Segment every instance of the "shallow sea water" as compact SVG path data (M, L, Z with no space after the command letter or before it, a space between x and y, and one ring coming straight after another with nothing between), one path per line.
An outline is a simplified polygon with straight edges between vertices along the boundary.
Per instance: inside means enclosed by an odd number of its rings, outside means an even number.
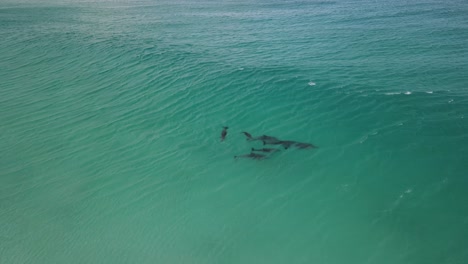
M468 259L468 207L466 189L468 185L468 44L468 4L464 1L360 1L156 1L3 1L0 5L0 263L361 263L418 264L465 263ZM234 159L233 155L248 154L251 147L263 147L261 142L247 142L242 130L257 136L264 134L317 145L318 149L286 149L263 160ZM219 142L222 126L229 126L225 142Z

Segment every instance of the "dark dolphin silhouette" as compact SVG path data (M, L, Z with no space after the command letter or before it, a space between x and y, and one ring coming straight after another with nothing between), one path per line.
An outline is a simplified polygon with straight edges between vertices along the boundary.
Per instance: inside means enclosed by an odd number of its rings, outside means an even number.
M251 141L258 140L263 142L263 145L281 145L286 149L287 149L293 146L299 149L305 149L316 148L318 147L314 145L309 143L304 143L295 141L287 140L281 140L277 138L272 136L264 135L257 137L253 137L250 133L243 131L245 132L241 132L247 137L247 140ZM259 151L261 150L257 150L255 151Z
M255 153L251 152L251 153L243 155L235 156L234 157L235 159L242 158L248 158L260 160L260 159L264 159L267 157L264 155Z
M263 143L271 144L281 141L277 138L272 136L264 135L257 137L253 137L250 133L246 132L241 132L248 138L246 139L252 141L257 140L265 142Z
M274 145L282 145L285 149L289 149L288 148L298 142L286 140L278 140L276 141L263 141L264 146L265 145L267 144Z
M240 132L243 133L247 138L247 140L255 140L250 133L246 132Z
M280 151L279 149L273 148L264 148L258 149L252 148L251 151L264 152L269 152L267 153L274 152Z
M226 126L224 127L223 128L223 129L221 133L221 141L224 141L226 137L227 133L227 131L228 127Z
M276 142L274 141L264 141L264 146L265 144L276 145L281 145L286 149L290 148L291 147L295 147L299 149L305 149L318 148L318 147L314 145L309 143L305 143L287 140L281 140Z

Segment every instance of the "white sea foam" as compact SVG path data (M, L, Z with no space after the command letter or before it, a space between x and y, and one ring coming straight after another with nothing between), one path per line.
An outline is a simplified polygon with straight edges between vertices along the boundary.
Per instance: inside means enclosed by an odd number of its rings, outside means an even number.
M405 91L407 92L388 92L384 94L387 95L397 95L402 94L409 95L413 93L409 91Z
M411 193L412 193L413 190L410 188L408 189L406 189L403 193L399 195L399 199L401 199L405 197L407 195Z
M431 94L434 92L432 91L426 91L426 93Z
M315 86L316 84L316 83L311 81L307 84L310 86Z

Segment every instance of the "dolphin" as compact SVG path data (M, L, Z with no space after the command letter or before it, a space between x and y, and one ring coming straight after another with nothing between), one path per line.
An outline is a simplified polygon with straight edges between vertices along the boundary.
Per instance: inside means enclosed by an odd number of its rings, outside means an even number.
M243 131L245 132L241 132L247 137L247 140L251 141L258 140L263 142L263 145L281 145L286 149L290 148L292 146L296 147L299 149L305 149L316 148L318 147L314 145L309 143L305 143L288 140L281 140L277 138L272 136L264 135L257 137L253 137L250 133ZM259 151L261 150L257 150L255 151Z
M295 141L282 140L278 140L276 141L263 141L264 146L265 145L267 144L274 145L282 145L285 149L289 149L288 148L296 143Z
M227 133L227 131L228 127L226 126L224 127L223 128L223 129L221 133L221 141L224 141L226 137Z
M307 149L316 148L318 147L314 145L309 143L305 143L287 140L281 140L279 141L264 141L264 146L265 144L276 145L281 145L286 149L287 149L293 146L299 149Z
M259 160L267 158L266 157L266 156L261 154L257 154L252 152L249 154L242 155L236 156L234 156L235 159L242 158L248 158L255 159Z
M257 137L253 137L250 133L246 132L242 132L247 138L247 140L252 141L257 140L265 142L268 144L276 142L277 142L281 141L275 137L266 135L264 135Z
M259 149L251 148L251 151L264 152L276 152L281 150L274 148L263 148Z
M247 138L247 140L255 140L250 133L246 132L240 132L243 133Z

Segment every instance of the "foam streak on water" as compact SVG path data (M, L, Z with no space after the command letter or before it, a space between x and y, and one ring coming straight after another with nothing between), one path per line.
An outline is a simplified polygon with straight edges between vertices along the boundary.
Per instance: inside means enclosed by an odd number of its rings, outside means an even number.
M362 1L147 1L7 1L0 2L0 263L363 263L396 264L403 263L432 264L466 263L468 256L468 209L466 196L468 153L468 60L468 6L465 1ZM234 155L247 154L252 147L261 148L263 143L245 141L242 130L257 136L264 134L317 145L319 149L285 149L265 160L232 159ZM219 142L222 126L230 126L225 142Z

